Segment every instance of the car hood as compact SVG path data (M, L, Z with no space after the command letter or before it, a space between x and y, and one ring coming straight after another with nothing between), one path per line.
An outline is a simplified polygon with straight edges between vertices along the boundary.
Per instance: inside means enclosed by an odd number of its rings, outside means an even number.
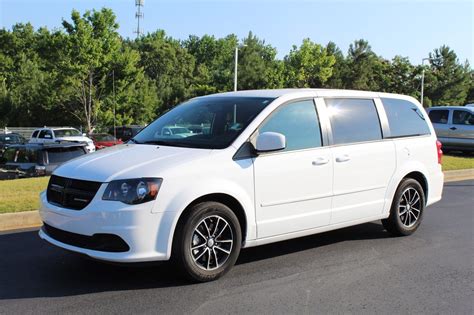
M70 136L68 137L57 137L56 140L68 141L77 142L92 142L92 140L87 137L81 136Z
M186 148L162 146L150 145L126 144L110 147L72 160L62 165L54 171L54 175L71 178L101 182L109 182L113 180L120 179L148 177L157 177L162 176L163 172L172 168L188 162L193 162L210 154L212 150Z

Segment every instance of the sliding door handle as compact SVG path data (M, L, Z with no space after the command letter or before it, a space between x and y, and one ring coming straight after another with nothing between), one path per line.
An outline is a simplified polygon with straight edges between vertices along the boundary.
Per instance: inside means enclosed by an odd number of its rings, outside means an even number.
M322 157L318 157L316 160L312 161L312 165L316 166L321 165L323 165L329 163L329 159Z
M349 155L346 154L336 157L336 162L340 162L338 163L349 161L350 159Z

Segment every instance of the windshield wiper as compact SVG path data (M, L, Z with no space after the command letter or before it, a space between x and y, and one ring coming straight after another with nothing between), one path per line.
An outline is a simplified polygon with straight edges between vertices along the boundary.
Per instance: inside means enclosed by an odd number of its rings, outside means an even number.
M195 147L191 144L187 144L187 143L168 141L156 140L152 140L150 141L146 141L140 144L159 145L171 146L180 147Z

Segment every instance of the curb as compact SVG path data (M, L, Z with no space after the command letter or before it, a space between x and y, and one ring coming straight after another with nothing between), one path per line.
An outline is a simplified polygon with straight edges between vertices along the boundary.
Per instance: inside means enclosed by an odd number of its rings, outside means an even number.
M24 212L10 213L0 214L0 231L12 230L33 227L38 227L42 225L42 222L38 210L34 211L28 211Z
M21 229L25 228L40 227L42 223L38 210L32 211L0 214L0 231L4 231ZM466 169L466 170L444 171L444 182L450 182L466 180L470 180L474 179L474 169Z
M474 179L474 169L464 169L466 170L461 170L445 171L444 173L445 177L444 178L444 182L451 182L456 181L469 180Z

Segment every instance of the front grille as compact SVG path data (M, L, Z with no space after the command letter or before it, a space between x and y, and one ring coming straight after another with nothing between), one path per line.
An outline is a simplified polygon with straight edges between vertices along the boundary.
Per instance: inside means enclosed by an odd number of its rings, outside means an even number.
M47 199L49 203L62 207L75 210L81 210L89 204L96 194L102 183L96 182L72 179L53 175L50 179L47 190Z
M126 252L130 249L127 243L123 239L116 235L112 234L107 234L101 233L90 236L79 234L74 233L62 230L56 228L44 223L42 230L49 236L54 239L62 243L81 248L94 250L106 252Z

